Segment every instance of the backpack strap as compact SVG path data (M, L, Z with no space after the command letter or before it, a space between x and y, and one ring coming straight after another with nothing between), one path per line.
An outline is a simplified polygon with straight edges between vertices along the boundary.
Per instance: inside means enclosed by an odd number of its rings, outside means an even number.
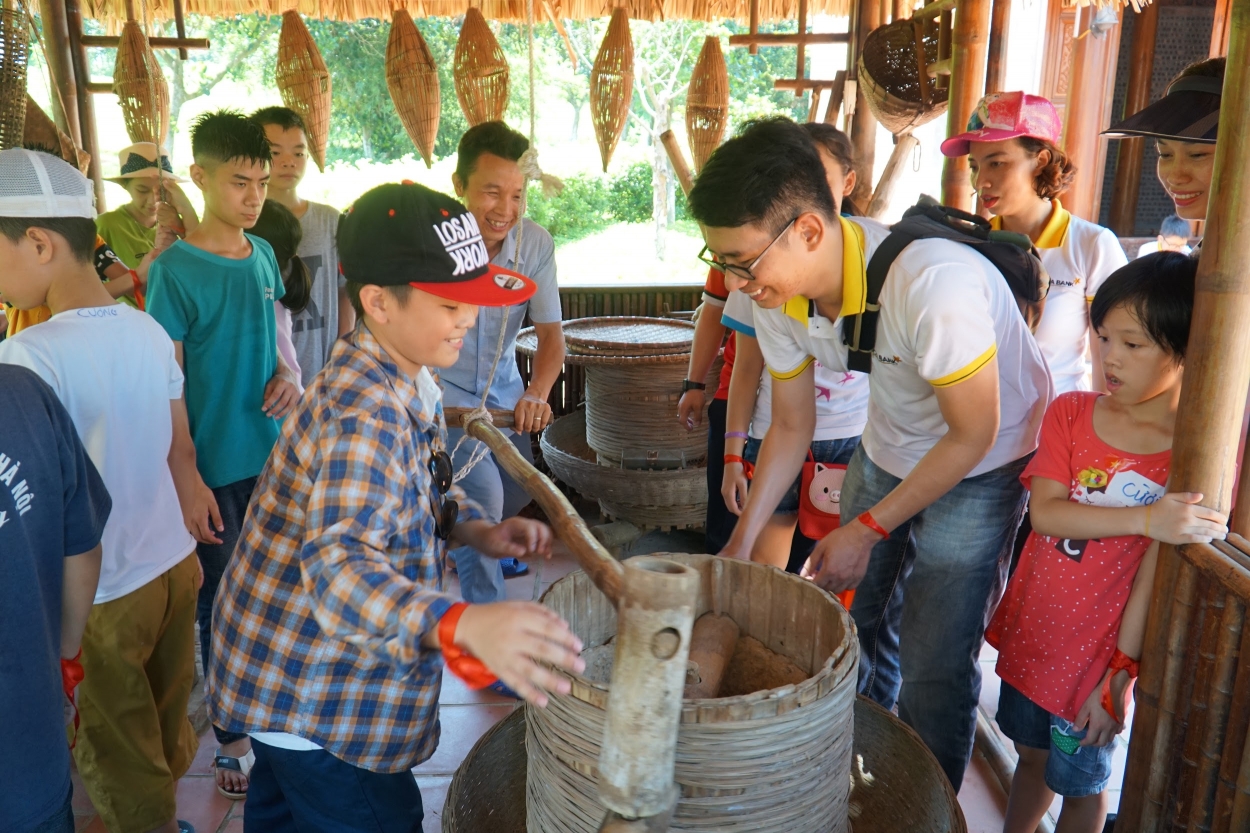
M866 270L867 281L864 313L847 317L843 320L843 342L848 348L848 370L870 374L880 308L879 299L886 277L893 262L903 250L919 236L906 227L896 227L878 247L869 261Z

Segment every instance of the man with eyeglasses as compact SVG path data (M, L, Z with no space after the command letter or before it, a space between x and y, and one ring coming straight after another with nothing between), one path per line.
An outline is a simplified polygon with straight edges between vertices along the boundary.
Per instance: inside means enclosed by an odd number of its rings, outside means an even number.
M919 732L958 790L971 753L981 679L977 661L987 618L1002 590L1011 548L1027 495L1019 478L1036 445L1041 420L1052 393L1048 370L1007 283L988 261L968 247L949 241L920 239L894 259L880 296L867 425L845 477L841 497L843 525L818 543L803 573L829 591L857 588L852 610L861 644L860 691L898 714ZM690 212L704 227L708 261L725 269L727 286L753 299L758 341L773 379L773 420L760 452L751 498L723 555L745 558L773 506L801 468L815 424L813 362L835 370L849 370L841 320L865 311L867 264L889 230L871 221L838 218L819 157L801 128L786 119L755 123L712 154L689 197Z

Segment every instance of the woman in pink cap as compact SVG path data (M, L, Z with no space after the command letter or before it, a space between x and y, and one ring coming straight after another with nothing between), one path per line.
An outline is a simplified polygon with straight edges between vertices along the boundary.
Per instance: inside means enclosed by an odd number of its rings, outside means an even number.
M1050 287L1043 315L1035 334L1053 377L1056 393L1104 388L1100 374L1091 374L1091 357L1097 355L1094 334L1089 325L1088 307L1102 281L1128 261L1112 231L1070 215L1057 198L1071 183L1076 169L1058 146L1062 129L1058 114L1049 100L1021 92L994 93L982 99L970 120L967 132L946 140L941 147L944 156L969 156L972 182L983 206L992 214L993 227L1027 235L1037 247L1050 278Z

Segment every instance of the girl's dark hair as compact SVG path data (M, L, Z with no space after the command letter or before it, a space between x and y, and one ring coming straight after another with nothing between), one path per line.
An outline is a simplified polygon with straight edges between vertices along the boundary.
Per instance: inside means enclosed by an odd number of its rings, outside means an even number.
M1226 57L1216 57L1191 64L1187 66L1174 78L1173 82L1185 77L1209 77L1223 80L1225 74L1226 62Z
M841 167L845 174L855 171L853 147L849 138L845 133L832 125L818 122L809 122L802 125L803 129L808 133L814 143L826 150ZM861 212L848 196L841 199L842 212L854 216L859 216ZM834 195L836 201L838 195Z
M1097 291L1090 310L1091 322L1095 329L1100 328L1108 314L1115 308L1123 306L1141 325L1151 339L1178 361L1183 361L1188 341L1194 301L1197 259L1175 252L1162 252L1141 257L1112 273Z
M1066 154L1051 142L1031 137L1020 137L1018 140L1027 153L1036 157L1044 150L1049 152L1051 160L1034 174L1034 189L1041 198L1054 200L1068 190L1078 170Z
M273 250L285 287L285 294L280 302L293 313L299 313L309 305L312 282L310 271L297 253L302 237L302 228L299 221L289 209L270 198L265 202L256 224L249 233L267 241Z

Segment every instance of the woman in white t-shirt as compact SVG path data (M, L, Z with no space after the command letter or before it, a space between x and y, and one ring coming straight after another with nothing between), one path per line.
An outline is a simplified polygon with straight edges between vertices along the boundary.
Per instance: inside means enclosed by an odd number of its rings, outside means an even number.
M749 487L747 469L756 462L761 442L771 422L771 379L755 336L753 302L739 290L729 294L721 322L736 333L736 353L727 406L722 496L729 510L739 516L746 503ZM869 377L865 373L835 372L817 364L815 371L816 424L811 449L816 463L846 465L857 447L867 419ZM816 543L797 532L800 482L797 478L775 509L770 520L753 545L751 559L797 573ZM825 168L836 210L840 211L856 183L851 143L844 133L828 124L810 123L803 125L815 143Z
M994 228L1026 234L1037 247L1050 279L1049 295L1035 336L1049 367L1057 393L1102 388L1102 380L1092 378L1091 360L1096 348L1087 310L1098 288L1110 274L1128 262L1114 232L1071 215L1060 203L1057 196L1069 187L1076 169L1058 146L1062 129L1058 113L1047 99L1019 92L994 93L982 99L968 124L968 131L943 142L941 151L947 156L969 156L972 181L983 206L992 214Z

